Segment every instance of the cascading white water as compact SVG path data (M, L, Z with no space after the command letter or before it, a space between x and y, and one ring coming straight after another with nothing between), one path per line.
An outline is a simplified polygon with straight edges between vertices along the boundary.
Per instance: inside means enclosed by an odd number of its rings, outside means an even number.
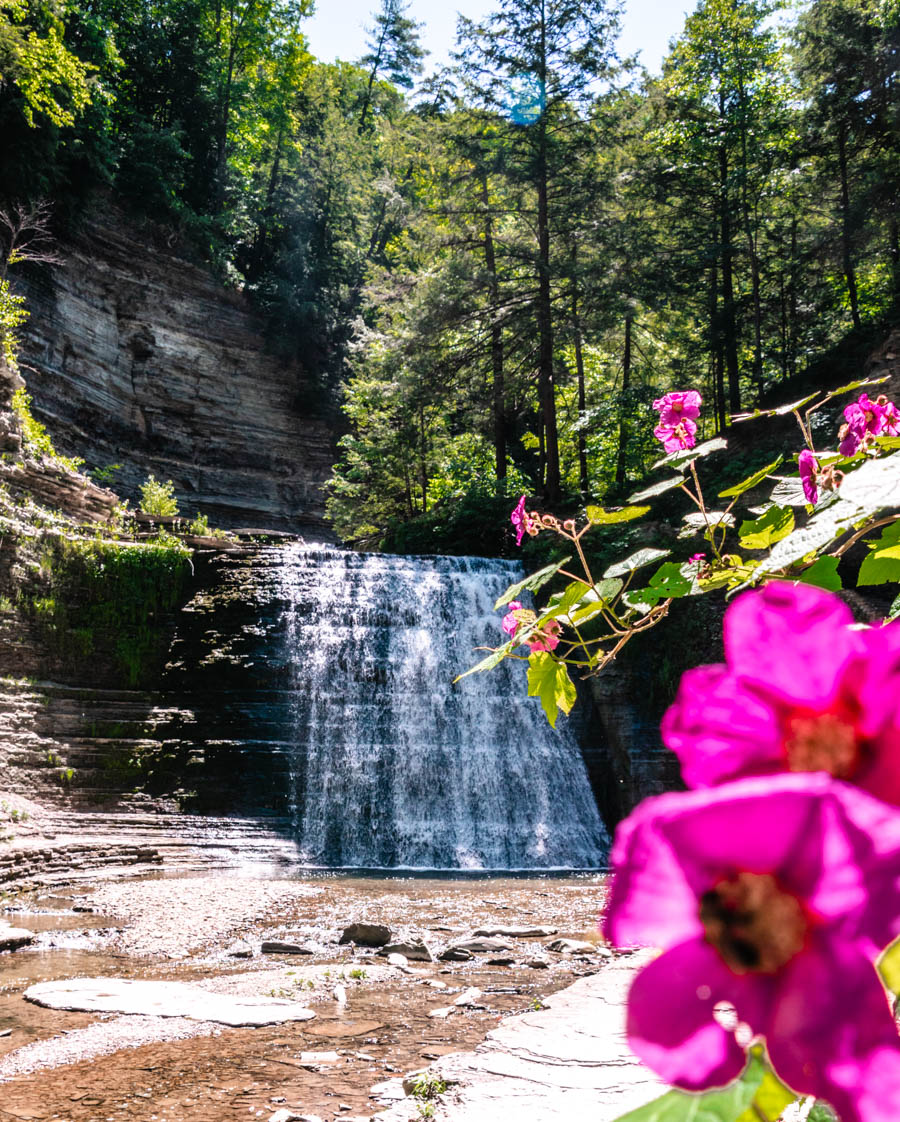
M526 698L524 663L512 662L454 685L453 678L482 656L473 649L504 640L493 604L505 588L522 574L518 564L476 558L398 557L293 546L283 552L282 591L289 608L287 635L293 663L294 753L291 761L292 805L301 857L307 863L335 866L489 869L592 868L604 865L609 843L576 741L563 722L551 731L537 700Z

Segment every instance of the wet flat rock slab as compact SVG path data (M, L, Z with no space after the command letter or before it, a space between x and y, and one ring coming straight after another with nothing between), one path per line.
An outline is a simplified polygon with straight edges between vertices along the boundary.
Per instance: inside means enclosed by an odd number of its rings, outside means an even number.
M183 1018L238 1027L249 1027L312 1020L316 1013L297 1003L275 998L259 998L211 993L196 986L177 982L133 980L117 978L78 978L64 981L39 983L30 987L24 994L26 1000L48 1008L69 1011Z
M610 1122L662 1094L666 1089L630 1052L625 1035L625 1005L630 984L644 956L634 956L609 962L596 974L582 979L547 999L543 1009L505 1019L474 1052L446 1055L430 1067L448 1083L448 1090L434 1114L435 1122L540 1122ZM380 1116L378 1122L410 1122L418 1117L416 1099L408 1099Z

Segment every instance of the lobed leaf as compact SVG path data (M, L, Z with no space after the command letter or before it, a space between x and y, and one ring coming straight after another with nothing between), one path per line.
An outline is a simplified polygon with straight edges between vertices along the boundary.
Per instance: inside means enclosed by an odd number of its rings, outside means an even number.
M596 505L587 506L586 514L591 525L611 525L635 520L649 513L651 506L629 506L616 510L608 511Z
M746 1111L752 1109L755 1096L761 1087L767 1066L755 1051L750 1057L747 1067L741 1077L723 1089L697 1094L674 1090L645 1106L620 1117L616 1122L735 1122Z
M724 438L716 437L692 448L672 453L652 464L653 470L665 466L677 468L692 461L709 455L713 453L727 448L728 442Z
M555 728L559 711L569 714L576 699L576 688L569 675L568 670L564 663L558 661L548 652L536 652L530 656L527 676L529 697L539 697L545 714L551 727Z
M860 587L900 582L900 520L886 527L876 541L867 543L870 552L864 559L861 566L857 583Z
M524 591L536 591L550 581L571 559L571 555L560 561L544 568L509 587L506 591L495 603L494 610L498 610L513 600Z
M719 493L719 498L728 498L737 497L759 485L764 479L780 466L784 459L782 454L775 461L754 473L739 483Z
M816 560L814 564L799 574L797 578L800 582L822 588L829 591L840 591L843 586L841 578L837 572L840 561L838 557L826 555Z
M494 669L498 665L511 653L516 645L518 645L511 641L494 651L476 665L454 679L454 684L460 681L464 678L472 674Z
M675 562L669 562L662 565L650 579L646 588L631 591L625 596L630 606L640 610L642 605L653 607L663 599L678 598L691 594L693 581L682 572L682 564Z
M773 506L766 513L756 520L742 522L739 532L740 543L743 548L754 550L767 549L788 535L794 529L795 523L794 513L791 509Z
M606 570L603 575L605 579L615 578L624 576L669 555L671 551L652 548L645 548L636 552L620 562L615 563Z
M638 503L648 498L655 497L683 484L685 480L683 476L669 478L647 488L630 496L628 501L631 503Z

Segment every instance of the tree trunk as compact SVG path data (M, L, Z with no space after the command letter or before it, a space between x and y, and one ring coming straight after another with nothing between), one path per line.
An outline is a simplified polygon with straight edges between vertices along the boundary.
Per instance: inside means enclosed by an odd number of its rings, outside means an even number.
M618 488L624 486L626 479L626 463L628 432L626 418L626 398L631 384L633 315L630 311L625 318L625 332L622 385L622 395L623 399L620 414L616 472L615 481Z
M426 432L425 428L424 407L420 406L419 411L420 443L420 483L422 503L422 512L426 514L428 509L427 502L427 495L428 479L426 458L427 454Z
M571 255L572 259L572 303L571 307L577 382L579 421L577 440L579 471L579 485L582 496L586 501L589 496L589 483L585 432L583 427L586 411L586 395L582 329L580 320L577 263L577 243L573 238Z
M747 147L746 93L739 59L738 72L738 84L740 112L741 158L741 207L751 272L754 336L753 377L758 390L762 384L762 320L760 271L757 246L756 231L752 219L748 193L749 163Z
M507 475L504 367L502 329L498 320L499 310L499 286L493 237L487 174L481 171L481 195L484 212L484 250L486 267L488 271L491 325L490 330L491 340L490 345L492 373L492 405L496 479L502 487Z
M720 173L721 243L720 249L723 293L723 324L722 341L727 372L729 406L732 413L741 412L741 398L733 276L733 253L728 186L728 158L724 143L719 148Z
M543 108L538 123L536 174L538 201L538 291L536 313L539 338L539 356L538 369L540 406L544 424L546 473L544 483L544 501L551 505L560 503L561 497L561 485L553 367L554 359L550 268L550 226L549 221L546 112ZM539 76L540 89L546 89L546 43L545 0L540 0L541 38L540 43Z
M724 368L719 320L718 267L714 257L710 269L709 318L709 345L712 358L715 413L719 432L723 432L727 424L724 379ZM717 230L714 226L712 239L715 241Z
M862 325L859 310L857 285L852 256L851 202L850 198L845 126L842 122L838 130L838 150L841 196L842 226L842 245L843 265L850 303L853 326L857 329Z
M891 219L889 225L890 255L892 276L893 300L895 312L900 312L900 224L895 214Z

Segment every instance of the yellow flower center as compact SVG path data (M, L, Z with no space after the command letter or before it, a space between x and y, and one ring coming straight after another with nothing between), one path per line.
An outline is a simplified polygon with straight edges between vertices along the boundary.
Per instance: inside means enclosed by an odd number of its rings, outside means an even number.
M728 966L737 974L751 972L771 974L779 970L803 948L808 928L808 921L801 903L795 896L782 890L772 875L743 872L719 883L700 898L700 918L705 930L706 941L714 947Z
M837 714L826 713L812 716L795 716L788 721L785 732L785 750L789 770L797 772L825 771L837 778L846 779L852 777L859 765L861 752L860 740L856 729L850 721Z

